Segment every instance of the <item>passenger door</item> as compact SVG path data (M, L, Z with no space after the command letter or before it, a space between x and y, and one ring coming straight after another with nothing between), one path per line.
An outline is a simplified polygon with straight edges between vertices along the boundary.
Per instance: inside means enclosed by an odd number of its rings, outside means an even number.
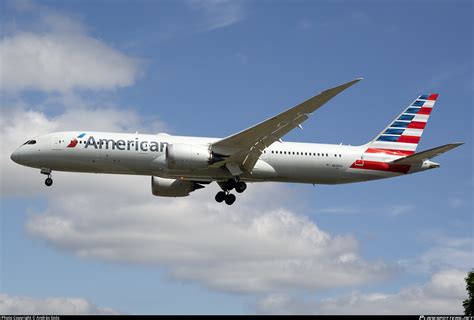
M59 136L53 136L52 139L52 150L62 150L64 147L65 142L64 141L63 137Z

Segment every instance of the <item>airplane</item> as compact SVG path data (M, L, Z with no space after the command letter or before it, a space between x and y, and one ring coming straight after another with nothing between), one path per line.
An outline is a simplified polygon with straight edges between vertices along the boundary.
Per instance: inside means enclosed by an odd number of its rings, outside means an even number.
M230 191L245 192L248 183L269 181L314 184L345 184L401 176L437 168L441 165L429 160L463 144L462 142L452 143L416 153L419 142L437 98L438 94L420 95L382 131L371 141L363 145L357 146L292 142L283 142L282 137L295 128L302 128L301 124L315 111L338 94L361 80L357 79L324 91L297 105L249 128L224 138L177 136L161 133L155 135L80 131L56 132L36 137L26 142L11 154L11 159L18 164L39 169L46 176L45 185L52 186L51 173L55 171L140 175L151 176L152 195L166 197L183 197L215 181L223 189L216 194L215 201L232 205L237 197Z

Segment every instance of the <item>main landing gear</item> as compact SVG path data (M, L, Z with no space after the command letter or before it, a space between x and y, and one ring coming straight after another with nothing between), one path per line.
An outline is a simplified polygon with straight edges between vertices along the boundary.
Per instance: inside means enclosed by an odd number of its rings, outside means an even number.
M225 182L219 184L221 187L223 191L218 192L215 197L215 200L220 203L224 201L228 205L232 205L235 201L236 200L236 196L235 195L230 193L230 190L235 189L237 193L241 193L245 191L247 187L246 183L242 181L234 179L230 179Z
M220 203L224 201L225 201L226 204L231 205L235 202L236 198L236 196L232 194L227 190L228 191L221 191L216 194L215 199L216 201Z
M41 174L43 174L47 175L47 178L45 180L45 185L49 187L50 186L53 184L53 181L51 177L52 170L48 168L42 168L41 170Z

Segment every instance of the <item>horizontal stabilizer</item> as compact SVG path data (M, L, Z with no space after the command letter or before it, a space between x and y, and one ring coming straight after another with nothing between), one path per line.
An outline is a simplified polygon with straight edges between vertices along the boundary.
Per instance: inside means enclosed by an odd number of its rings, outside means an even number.
M458 143L454 143L448 144L438 147L421 152L391 161L390 163L397 164L410 164L422 162L429 159L433 158L439 155L455 148L463 144L463 141Z

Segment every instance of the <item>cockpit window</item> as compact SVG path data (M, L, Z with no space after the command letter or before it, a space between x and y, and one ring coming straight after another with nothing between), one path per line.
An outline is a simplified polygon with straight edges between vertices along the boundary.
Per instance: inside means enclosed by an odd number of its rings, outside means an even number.
M23 145L30 144L36 144L36 140L28 140L28 141L23 144Z

